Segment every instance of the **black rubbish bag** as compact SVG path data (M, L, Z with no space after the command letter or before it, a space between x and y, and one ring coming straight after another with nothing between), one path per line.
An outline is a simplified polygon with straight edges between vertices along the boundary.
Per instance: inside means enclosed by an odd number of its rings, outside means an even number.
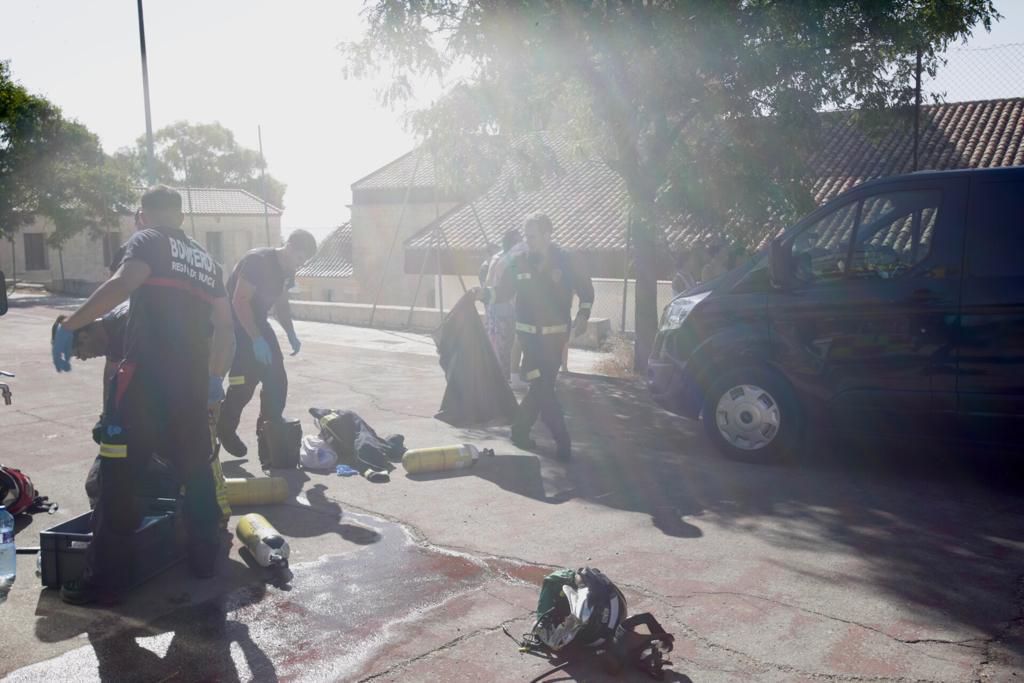
M454 306L434 336L447 383L440 410L434 417L456 427L464 427L499 421L500 424L511 424L517 408L517 402L503 374L478 314L473 292L467 292Z

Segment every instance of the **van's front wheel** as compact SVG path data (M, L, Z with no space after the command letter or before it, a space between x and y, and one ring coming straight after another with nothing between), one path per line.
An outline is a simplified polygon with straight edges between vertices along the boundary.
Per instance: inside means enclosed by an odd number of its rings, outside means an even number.
M702 416L705 431L721 452L731 458L756 463L774 462L795 450L802 438L803 424L801 413L792 389L785 379L770 369L759 367L742 367L727 371L712 381L707 391Z

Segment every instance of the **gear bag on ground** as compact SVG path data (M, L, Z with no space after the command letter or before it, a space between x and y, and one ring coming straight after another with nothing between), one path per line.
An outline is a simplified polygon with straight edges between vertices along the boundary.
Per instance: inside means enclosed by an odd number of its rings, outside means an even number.
M655 678L661 679L664 665L670 663L663 656L673 650L674 636L665 631L650 612L627 617L627 601L617 586L596 568L584 567L578 570L566 569L553 572L544 579L538 600L537 619L530 633L518 641L521 651L540 653L562 663L535 681L586 657L600 657L610 672L621 673L627 668L636 668ZM638 632L636 626L646 626L647 633Z

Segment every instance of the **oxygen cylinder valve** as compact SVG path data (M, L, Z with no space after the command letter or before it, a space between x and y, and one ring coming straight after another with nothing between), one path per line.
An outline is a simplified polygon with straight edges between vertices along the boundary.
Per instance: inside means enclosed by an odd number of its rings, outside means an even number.
M287 542L273 526L261 515L251 512L240 519L236 528L236 535L252 555L257 564L265 568L282 568L287 570L290 550Z

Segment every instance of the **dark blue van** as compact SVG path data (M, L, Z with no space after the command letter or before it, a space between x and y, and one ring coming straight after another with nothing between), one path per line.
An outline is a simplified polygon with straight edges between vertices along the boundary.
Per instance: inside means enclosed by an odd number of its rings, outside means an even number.
M1024 438L1024 167L920 173L868 182L840 196L797 223L750 263L674 298L664 310L648 370L649 391L660 405L682 416L702 420L708 436L724 454L747 461L770 461L800 445L806 424L826 424L899 439L935 438L1021 449Z

